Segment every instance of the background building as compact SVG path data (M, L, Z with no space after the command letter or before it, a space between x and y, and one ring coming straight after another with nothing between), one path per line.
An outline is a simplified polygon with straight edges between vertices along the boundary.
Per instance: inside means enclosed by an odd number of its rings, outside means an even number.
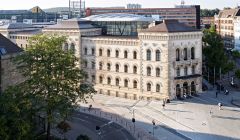
M233 49L235 44L234 31L237 31L235 30L234 29L234 21L238 16L239 18L240 13L239 9L223 9L225 10L221 10L218 15L215 16L215 20L216 30L219 35L223 38L225 48ZM235 24L237 22L236 20Z
M123 9L117 8L87 8L86 11L86 16L97 15L101 14L116 13L124 13L142 15L150 17L153 16L158 16L159 18L159 20L168 19L175 19L182 23L184 23L189 26L194 27L198 29L200 29L200 6L198 5L189 6L187 5L181 5L181 6L173 8L151 8L129 9L121 8Z
M23 51L22 49L1 34L0 35L0 93L4 91L8 86L10 86L14 85L23 81L23 77L16 71L16 66L13 64L12 59L17 55Z
M139 4L127 4L127 9L139 9L143 7Z

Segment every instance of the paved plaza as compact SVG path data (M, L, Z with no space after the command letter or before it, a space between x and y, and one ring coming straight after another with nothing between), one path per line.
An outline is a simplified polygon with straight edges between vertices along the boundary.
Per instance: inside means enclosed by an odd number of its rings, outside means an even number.
M215 97L215 91L211 90L200 94L200 96L196 97L195 96L190 99L180 100L171 101L171 103L166 104L165 108L162 107L162 101L153 101L135 100L131 100L104 95L97 94L93 96L94 101L90 100L88 104L80 104L83 106L87 106L92 103L94 109L95 108L105 110L114 114L117 114L121 116L130 120L133 116L133 112L136 119L136 127L142 128L151 135L154 130L154 137L160 140L181 140L185 139L202 140L240 140L240 108L230 103L234 99L240 99L240 93L236 92L230 91L230 95L225 95L222 93L218 94L218 98ZM221 109L220 111L217 105L220 101L223 105L222 111ZM153 130L152 120L156 121L156 125Z

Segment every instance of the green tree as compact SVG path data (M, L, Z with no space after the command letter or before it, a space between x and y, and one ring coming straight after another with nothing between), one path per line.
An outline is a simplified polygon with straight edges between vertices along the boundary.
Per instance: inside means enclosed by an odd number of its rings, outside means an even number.
M240 69L239 69L235 71L235 75L239 80L240 78Z
M87 76L85 72L79 69L79 62L77 58L74 54L75 50L73 49L69 51L64 51L62 47L66 40L66 37L54 35L37 35L39 36L32 37L29 42L30 46L23 54L17 57L16 61L19 66L20 71L23 75L27 77L26 81L21 86L26 92L34 96L33 100L35 107L39 114L43 114L46 116L47 126L47 140L51 139L50 138L50 131L52 123L57 123L57 120L61 119L65 119L66 117L76 106L78 102L86 102L86 98L92 98L92 93L96 93L92 86L84 82L85 77Z
M7 140L31 140L33 135L32 134L32 130L34 127L32 119L33 113L31 101L31 97L30 97L22 91L17 86L15 87L11 87L4 91L4 93L0 95L0 139Z
M232 53L233 58L235 59L240 58L240 53L236 50L235 49Z

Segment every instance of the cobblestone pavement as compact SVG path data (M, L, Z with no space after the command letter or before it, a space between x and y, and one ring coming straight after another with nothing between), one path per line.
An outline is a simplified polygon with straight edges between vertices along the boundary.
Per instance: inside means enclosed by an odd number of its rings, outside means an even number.
M154 136L161 140L180 140L184 139L203 140L213 139L214 140L240 140L240 109L232 104L231 103L232 99L240 99L240 93L236 92L230 91L230 95L225 95L222 93L218 94L218 98L215 97L215 90L207 91L208 92L201 93L199 97L194 97L181 101L176 100L166 105L164 109L162 107L162 101L155 101L131 100L120 98L104 95L94 95L94 101L89 100L89 104L93 104L93 107L99 108L106 109L114 114L118 114L125 118L131 119L133 116L133 109L136 120L136 126L143 128L147 132L152 133L153 129L152 120L156 121L156 126L154 130ZM219 110L217 105L220 101L223 105L223 109Z

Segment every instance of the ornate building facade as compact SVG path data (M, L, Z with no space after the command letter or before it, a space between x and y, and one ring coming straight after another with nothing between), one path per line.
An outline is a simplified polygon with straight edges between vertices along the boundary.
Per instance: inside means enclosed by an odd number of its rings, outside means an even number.
M88 77L87 82L92 83L99 94L104 94L112 96L133 99L173 99L178 97L181 98L184 94L189 95L201 92L202 86L202 32L178 22L175 20L167 20L160 24L150 28L139 30L137 36L105 36L101 35L101 29L93 27L84 20L71 20L69 21L63 21L62 23L43 29L44 33L68 35L67 43L63 45L63 48L68 49L74 49L76 55L81 59L81 63L80 67L88 73Z

